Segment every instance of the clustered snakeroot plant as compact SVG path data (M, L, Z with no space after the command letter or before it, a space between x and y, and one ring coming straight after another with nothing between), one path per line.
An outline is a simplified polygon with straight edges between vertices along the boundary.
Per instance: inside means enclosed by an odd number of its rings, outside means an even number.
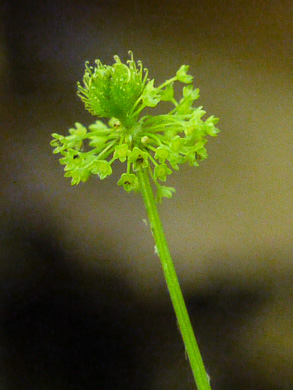
M176 313L179 326L198 389L203 390L210 389L210 385L193 332L161 223L156 203L161 203L163 198L171 198L176 189L162 184L173 171L178 171L180 164L189 163L190 166L198 166L200 161L207 158L206 144L208 136L216 136L219 131L214 125L219 121L213 116L202 119L206 113L201 106L195 108L194 103L199 97L199 89L194 89L192 84L193 77L187 73L190 66L182 65L174 76L158 86L148 78L148 70L143 68L141 61L135 61L130 51L130 59L123 64L118 56L114 56L115 62L112 66L102 64L100 60L95 61L95 66L86 65L83 84L78 83L78 95L84 103L87 110L98 118L108 118L107 123L98 119L87 128L78 122L69 131L70 135L64 136L53 132L51 144L54 148L54 153L61 153L60 163L65 165L65 177L71 177L71 184L75 185L88 180L91 175L98 175L101 181L111 175L113 161L118 160L125 164L125 170L118 182L127 192L134 191L141 192L149 218L157 252L160 258L173 305ZM170 103L171 108L169 112L159 115L143 115L143 110L148 107L156 107L161 101ZM175 99L174 82L184 83L181 100ZM156 196L154 196L151 181L156 188Z

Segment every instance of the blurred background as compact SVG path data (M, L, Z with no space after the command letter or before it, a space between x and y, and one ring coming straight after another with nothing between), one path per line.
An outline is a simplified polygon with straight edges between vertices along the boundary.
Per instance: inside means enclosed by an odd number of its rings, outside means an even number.
M168 184L178 189L172 200L165 200L159 209L213 390L288 390L293 388L293 242L292 233L293 161L292 4L289 0L243 1L140 0L1 1L0 20L1 227L0 232L0 390L118 389L167 390L195 389L192 377L149 229L142 220L146 217L142 201L138 195L125 193L116 183L125 167L117 165L114 174L102 182L95 178L72 188L49 144L52 132L66 134L75 121L88 125L95 120L84 108L76 94L76 82L82 79L85 61L98 59L112 65L115 53L126 61L129 49L150 71L149 75L159 83L173 76L181 64L189 64L194 83L202 91L198 105L203 105L208 114L219 117L220 135L207 143L209 158L198 168L183 167L168 179Z

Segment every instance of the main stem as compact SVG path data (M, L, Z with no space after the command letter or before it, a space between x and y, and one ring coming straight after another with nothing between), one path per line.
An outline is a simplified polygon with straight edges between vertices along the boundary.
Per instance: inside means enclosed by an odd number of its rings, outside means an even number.
M190 320L176 273L165 236L150 182L148 173L146 169L142 169L137 172L140 187L144 202L148 215L158 254L160 258L171 299L176 315L178 323L188 356L193 374L198 390L211 390L207 373L206 373L198 345L195 338Z

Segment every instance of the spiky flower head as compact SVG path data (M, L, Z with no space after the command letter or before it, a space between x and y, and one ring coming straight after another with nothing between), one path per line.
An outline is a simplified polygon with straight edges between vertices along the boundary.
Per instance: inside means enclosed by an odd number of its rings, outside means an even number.
M143 70L142 62L138 61L138 67L133 59L133 55L131 53L131 59L127 61L127 64L123 64L118 56L114 56L115 62L112 66L103 65L100 60L95 61L96 67L91 67L86 62L86 67L85 74L83 78L83 86L78 82L78 95L85 104L86 109L94 115L104 118L116 118L126 126L131 126L135 123L136 117L133 112L133 108L138 105L137 109L142 103L138 100L143 92L147 79L147 70Z
M65 176L72 178L72 185L87 181L91 175L98 175L101 180L112 174L112 164L116 159L126 164L126 172L121 175L118 185L123 186L126 191L139 190L139 184L135 173L141 169L148 169L151 177L157 188L157 199L160 203L163 197L171 198L175 188L163 186L160 182L165 181L172 171L179 169L179 165L187 162L192 166L198 166L198 162L208 157L205 146L207 136L216 136L219 131L215 126L219 119L211 116L205 120L201 119L206 113L201 106L195 107L193 102L199 98L199 90L192 87L192 75L187 74L189 67L183 64L173 77L155 88L153 80L148 79L148 70L144 69L141 61L135 62L130 51L130 59L124 65L118 56L114 56L115 62L112 66L104 65L98 59L93 68L86 63L85 74L83 78L83 86L78 82L78 95L92 114L100 118L108 118L107 125L99 119L87 128L79 123L75 123L75 127L69 130L70 135L64 136L54 133L51 145L55 147L54 152L62 155L60 162L65 165ZM156 107L160 101L170 102L172 108L168 113L160 115L142 115L142 111L147 107ZM173 85L177 81L187 85L183 86L182 97L179 101L175 99Z

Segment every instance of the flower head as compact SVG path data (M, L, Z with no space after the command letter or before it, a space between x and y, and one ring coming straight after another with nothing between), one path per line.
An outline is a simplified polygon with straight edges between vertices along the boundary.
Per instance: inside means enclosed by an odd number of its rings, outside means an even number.
M194 88L191 84L193 77L187 74L189 67L183 64L174 77L155 87L155 81L148 79L148 70L143 68L141 61L135 62L130 51L130 58L124 65L118 56L114 56L114 65L103 65L100 60L96 60L94 68L86 63L86 67L82 85L78 82L78 95L92 114L100 118L108 118L108 124L98 120L87 128L77 122L74 128L70 129L68 137L54 133L51 145L55 147L54 152L62 155L60 162L65 165L65 177L72 177L72 184L77 184L81 181L85 182L92 175L98 175L102 180L112 174L112 163L116 160L126 164L127 173L123 173L117 185L123 186L126 191L139 190L139 183L135 172L141 169L148 169L157 189L157 201L161 201L163 197L171 198L175 189L170 187L162 186L159 181L166 181L167 177L174 170L178 170L180 164L187 162L192 166L199 166L198 162L207 158L205 145L207 136L216 136L219 131L215 126L218 119L211 115L205 122L202 118L206 112L200 107L195 107L194 103L199 97L199 90ZM172 106L170 111L161 115L142 115L143 110L147 107L156 107L160 101L168 102ZM178 102L174 97L174 91L173 84L177 81L184 83L182 98Z

